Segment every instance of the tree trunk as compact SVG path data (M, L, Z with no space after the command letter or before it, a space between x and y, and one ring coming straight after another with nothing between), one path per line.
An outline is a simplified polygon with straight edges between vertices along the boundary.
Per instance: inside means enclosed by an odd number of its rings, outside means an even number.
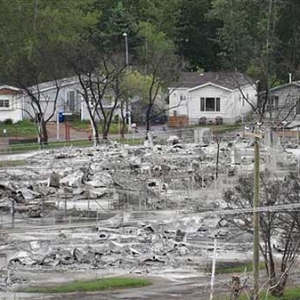
M47 124L43 119L41 122L41 143L48 144L48 139Z
M104 140L107 140L108 139L108 135L109 129L108 125L105 123L102 128L103 128L103 132L102 136Z
M94 145L96 146L100 144L99 135L98 127L96 125L94 132Z
M125 131L126 125L126 113L124 116L124 101L121 101L121 120L122 118L121 128L120 132L121 138L124 138ZM120 126L120 117L119 115L118 122Z
M274 288L270 290L271 295L275 297L283 297L285 288L287 283L288 277L288 271L287 273L286 270L282 271L282 274L285 274L281 276L278 283L276 284L275 282Z
M151 127L151 112L153 104L149 104L146 112L146 134L150 131Z
M123 138L124 140L126 129L126 118L122 118L122 123L121 130L120 135L121 133L121 138Z
M98 127L96 123L94 116L92 119L91 117L91 124L93 132L94 146L96 146L100 144L99 137L99 132Z
M154 104L150 103L147 108L146 115L146 132L150 131L151 127L151 112L153 105Z
M218 178L219 169L218 171L219 168L219 159L220 147L220 143L221 142L217 141L217 154L216 163L216 167L215 174L217 180Z
M241 289L241 282L239 277L237 276L232 276L232 280L230 288L231 292L230 296L230 300L237 300L239 298Z
M279 283L277 280L276 275L275 263L273 257L272 246L270 241L268 241L268 247L269 265L269 269L270 287L271 285L270 293L272 296L279 297L283 295L284 289L286 282L286 278L281 278ZM271 287L273 286L274 288Z
M283 296L284 292L284 285L280 283L279 284L274 287L274 288L270 290L270 294L275 297L277 298L281 298Z
M268 242L268 246L269 266L269 270L270 284L271 286L275 285L277 281L276 280L276 275L275 264L273 256L272 247L270 240Z

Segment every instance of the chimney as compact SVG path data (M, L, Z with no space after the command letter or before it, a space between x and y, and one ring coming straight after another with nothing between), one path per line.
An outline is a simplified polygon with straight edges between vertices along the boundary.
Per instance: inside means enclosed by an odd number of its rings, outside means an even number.
M292 83L292 73L289 73L289 83Z

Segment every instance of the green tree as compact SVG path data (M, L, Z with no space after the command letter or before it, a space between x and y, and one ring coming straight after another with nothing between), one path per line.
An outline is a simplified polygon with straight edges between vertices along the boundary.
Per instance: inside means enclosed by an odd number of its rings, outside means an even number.
M177 21L177 13L179 0L170 0L166 1L156 0L127 0L123 1L126 8L132 15L135 19L137 24L141 22L148 22L155 26L157 30L165 33L167 37L173 39L175 32L175 25Z
M68 70L64 57L61 53L67 53L70 45L77 43L90 32L90 28L95 24L96 15L85 10L85 5L89 4L92 0L87 0L83 1L79 0L71 1L59 0L45 1L47 0L21 1L3 1L0 19L4 29L0 34L1 54L0 69L6 80L10 83L23 89L28 99L31 107L28 112L36 123L39 140L47 143L48 137L46 126L47 122L54 116L60 87L59 79L69 74ZM39 84L47 80L55 81L57 91L52 108L43 104L43 98L39 90ZM46 108L48 117L44 117Z
M176 17L174 40L175 43L178 48L178 54L189 61L191 70L195 70L199 67L204 68L205 71L210 71L219 69L220 65L219 59L217 55L219 48L215 40L217 36L217 31L221 23L218 19L208 18L208 15L211 10L211 0L205 0L195 1L191 0L180 0L175 13Z
M275 178L272 174L266 173L261 175L261 206L265 208L260 214L260 226L261 234L260 251L263 257L269 281L269 288L272 295L282 297L288 280L290 270L297 259L300 245L300 237L299 233L300 225L300 215L298 209L293 208L293 205L299 205L300 201L299 193L300 191L300 183L298 177L290 174L283 179ZM230 214L227 220L237 228L252 235L253 233L252 225L253 221L252 217L252 213L241 212L242 209L250 211L253 206L253 180L252 176L242 176L235 187L226 191L224 197L227 204L227 209L239 210L235 215ZM276 257L281 257L278 261L279 265L276 264Z
M300 73L300 54L299 50L300 46L300 21L299 17L300 11L300 2L296 0L286 0L281 8L279 13L280 17L278 21L278 25L276 28L276 33L278 37L278 44L276 49L277 73L281 80L287 81L288 73L292 73L294 78L299 79Z
M261 120L265 119L269 97L269 90L277 80L276 63L278 39L276 35L276 28L278 23L280 10L283 3L272 0L262 1L215 0L212 0L212 9L210 13L210 18L215 18L221 21L224 25L219 29L217 41L221 48L219 55L223 58L222 66L228 69L246 72L251 76L255 70L256 79L259 79L258 92L267 91L263 94L260 94L258 106L255 110L257 117Z
M155 104L159 98L159 92L166 88L168 84L176 79L177 73L179 70L178 58L175 54L176 50L174 43L166 37L165 33L158 31L155 26L146 22L140 24L140 29L139 34L144 40L144 45L140 49L139 58L140 56L140 66L144 66L141 74L148 75L145 81L147 84L147 95L145 99L146 105L146 110L145 114L146 122L146 131L148 132L151 126L151 122L154 117L164 112L165 108L159 112L154 113L155 108Z

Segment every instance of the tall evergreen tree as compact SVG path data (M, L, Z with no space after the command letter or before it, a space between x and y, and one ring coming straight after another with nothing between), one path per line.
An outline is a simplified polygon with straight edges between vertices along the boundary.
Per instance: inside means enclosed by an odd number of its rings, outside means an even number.
M207 14L210 12L211 6L211 0L201 0L197 1L191 0L180 0L178 5L176 14L177 18L174 41L178 48L179 55L183 57L190 62L190 68L193 69L202 68L206 71L215 70L220 67L219 60L217 54L219 51L218 46L215 42L218 26L220 26L219 20L207 18Z

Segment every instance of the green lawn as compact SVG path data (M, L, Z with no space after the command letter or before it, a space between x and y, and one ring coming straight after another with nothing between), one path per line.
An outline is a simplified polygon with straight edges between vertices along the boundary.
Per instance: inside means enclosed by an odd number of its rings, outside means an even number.
M222 274L239 273L243 273L246 269L246 272L250 272L253 271L253 263L251 262L218 262L216 266L216 274ZM260 262L260 268L262 271L265 267L265 266L264 262Z
M0 137L36 137L37 135L35 124L32 121L28 120L24 120L11 124L5 124L4 122L0 122ZM90 122L85 120L84 121L76 120L75 120L70 122L71 126L75 129L80 130L84 130L88 131L90 127ZM109 134L118 134L120 129L119 128L119 124L115 123L112 123L110 127ZM99 133L103 132L102 131L101 126L99 126ZM128 128L126 128L126 133L128 130Z
M227 124L225 125L214 125L210 126L211 129L213 133L217 133L222 134L222 133L231 132L240 129L244 128L242 124L233 124L231 125Z
M7 146L6 148L0 149L0 155L23 153L40 150L41 148L39 144L37 143L24 143L22 144L16 144ZM93 146L93 142L86 140L75 140L71 141L48 142L48 144L43 144L42 149L48 150L46 149L55 149L72 146L83 147L89 147ZM135 145L139 145L143 144L144 139L140 138L130 139L117 139L119 138L111 139L109 137L109 140L114 140L117 142L124 144Z
M253 263L249 261L243 261L245 262L237 261L224 261L226 262L219 261L216 265L216 271L215 269L216 274L222 274L241 273L245 272L249 272L253 271ZM211 266L210 264L206 266L205 271L209 273L211 272ZM265 266L264 262L260 262L260 268L262 271L265 267Z
M0 168L8 167L23 166L27 164L28 163L24 160L9 160L5 161L0 161Z
M37 143L24 143L22 144L16 144L10 145L3 149L0 149L0 154L10 154L23 153L40 150L41 146ZM55 149L59 148L72 146L85 147L92 146L92 142L85 140L80 140L76 141L72 141L66 142L67 141L57 142L50 142L46 144L42 145L42 149Z
M73 120L75 121L70 122L72 127L75 129L80 130L88 130L90 127L90 121L86 120L80 121L82 120Z
M70 122L72 127L75 129L80 130L84 130L88 131L91 126L90 127L90 122L86 120L80 121L82 120L75 120L71 122ZM118 134L121 128L121 123L120 125L117 123L111 123L110 130L109 129L109 134ZM98 126L99 130L99 133L102 133L102 129L100 125ZM128 129L126 126L126 131L127 133Z
M34 123L29 120L23 120L25 121L20 121L13 124L5 124L4 122L0 122L0 137L34 137L37 135L36 130Z
M267 297L265 292L261 293L260 299L263 300L300 300L300 287L298 287L296 288L290 289L286 289L286 290L283 297L277 298L270 295ZM241 295L243 296L239 297L239 300L246 300L250 299L245 295ZM225 297L227 298L223 298L223 300L229 300L229 297Z
M281 298L281 300L300 300L300 287L292 289L287 289L287 292L286 290L284 298ZM272 300L276 298L274 298L269 298L269 300Z
M210 128L213 133L217 133L222 134L222 133L231 132L240 129L244 128L242 124L230 124L216 125L212 125L206 124L208 125L193 125L189 127L194 128Z
M148 280L140 278L132 278L115 277L111 278L107 278L87 281L76 281L69 283L61 285L50 287L31 287L23 289L18 290L18 292L37 293L63 293L80 292L99 291L115 289L126 288L130 288L146 286L151 285L151 282Z

